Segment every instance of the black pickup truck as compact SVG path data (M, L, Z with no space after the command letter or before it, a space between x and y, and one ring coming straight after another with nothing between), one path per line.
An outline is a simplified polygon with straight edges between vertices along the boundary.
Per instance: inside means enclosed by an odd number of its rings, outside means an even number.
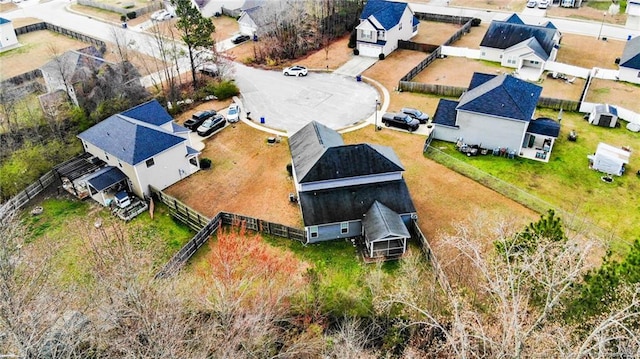
M412 132L418 129L420 124L418 120L412 118L408 115L403 113L385 113L382 117L382 121L384 125L388 127L392 126L405 129Z
M184 122L183 126L195 132L199 126L206 120L216 115L216 110L206 110L204 111L199 111L194 113L191 118Z

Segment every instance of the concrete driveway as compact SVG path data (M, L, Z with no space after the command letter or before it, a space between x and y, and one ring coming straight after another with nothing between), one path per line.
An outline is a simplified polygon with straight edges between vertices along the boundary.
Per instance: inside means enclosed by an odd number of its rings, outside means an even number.
M282 131L290 135L313 120L317 121L333 129L338 130L366 121L373 115L379 95L375 88L363 82L359 82L353 77L330 73L321 73L311 72L305 77L288 77L283 75L281 71L268 71L249 67L236 63L234 67L236 82L241 92L243 113L250 112L250 116L255 123L261 123L261 118L265 118L263 126Z

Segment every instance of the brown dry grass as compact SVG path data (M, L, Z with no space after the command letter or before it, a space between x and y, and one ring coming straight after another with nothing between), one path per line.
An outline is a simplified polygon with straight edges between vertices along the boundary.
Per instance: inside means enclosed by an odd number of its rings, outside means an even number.
M481 42L488 28L489 23L482 22L479 26L475 27L471 27L470 32L466 34L453 44L453 46L474 49L478 49Z
M211 18L213 23L215 27L215 31L213 35L214 40L219 41L229 38L234 34L238 33L239 29L238 23L234 18L226 16L220 16Z
M54 58L55 54L61 54L68 50L77 50L88 46L88 44L54 32L48 31L37 31L18 36L18 40L22 45L21 47L4 53L1 58L0 75L3 78L9 78L38 68Z
M547 9L547 16L554 17L562 17L572 19L578 19L601 22L603 19L603 14L605 11L590 7L586 5L584 5L577 9L552 6ZM607 13L607 14L604 18L604 22L613 24L622 25L626 24L626 14L621 13L613 15Z
M440 45L450 38L453 34L461 28L461 25L429 21L421 21L418 29L418 33L415 37L411 38L411 41L419 43L423 43L436 45Z
M114 12L93 7L75 4L71 4L70 6L73 11L87 15L89 17L98 19L109 22L116 23L120 23L121 14ZM129 26L135 26L140 24L150 19L151 13L145 14L128 21L127 22Z
M15 4L11 2L3 2L1 3L0 4L0 13L9 12L14 10L18 8L19 7Z
M616 69L618 68L614 61L616 58L621 56L626 42L615 40L611 40L605 41L599 40L595 37L571 34L564 34L561 43L561 47L558 52L557 61L563 63L586 68L600 67L601 68Z
M640 102L638 102L638 97L640 93L640 85L631 84L629 83L609 80L597 79L592 79L586 99L587 102L602 103L607 103L619 106L635 112L640 113Z

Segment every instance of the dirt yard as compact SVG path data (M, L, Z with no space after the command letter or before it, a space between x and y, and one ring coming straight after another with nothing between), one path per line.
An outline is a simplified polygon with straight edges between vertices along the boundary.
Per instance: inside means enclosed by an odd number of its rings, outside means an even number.
M640 93L640 85L636 85L624 82L599 79L593 79L590 86L586 99L587 102L602 103L606 103L619 106L635 112L640 113L640 102L637 100Z
M579 19L602 22L603 18L603 14L607 10L602 10L587 6L583 1L583 5L580 9L558 7L554 6L547 8L547 16L552 17L565 17L571 19ZM604 17L604 22L612 24L623 25L626 23L626 14L622 13L612 15L607 13ZM611 5L611 2L607 3Z
M461 28L461 25L429 21L420 21L417 35L410 40L414 42L438 45L443 43L451 37L456 32Z
M271 145L265 141L269 135L245 124L240 123L226 128L206 140L206 147L201 156L213 159L213 169L200 172L167 189L167 193L178 198L204 214L211 216L220 211L233 212L291 226L302 226L299 207L289 202L288 194L295 191L293 182L285 169L291 159L286 139L279 143ZM371 125L363 129L342 135L346 143L374 143L392 147L406 168L405 177L418 212L420 225L429 237L434 238L439 230L449 231L453 223L466 219L476 211L501 214L513 218L520 218L523 224L535 219L537 215L504 197L467 178L424 158L421 151L425 137L386 129L376 133Z
M618 69L615 63L615 59L621 56L625 45L625 41L612 40L610 39L606 41L599 40L595 37L586 36L567 33L564 33L561 41L561 46L558 52L557 62L559 62L581 67L588 68L598 67L609 69Z

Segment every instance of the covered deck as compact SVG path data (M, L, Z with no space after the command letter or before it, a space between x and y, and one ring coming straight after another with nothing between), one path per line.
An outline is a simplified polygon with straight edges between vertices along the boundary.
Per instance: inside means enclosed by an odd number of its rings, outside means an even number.
M362 222L363 234L363 240L365 248L363 255L366 260L375 260L380 259L387 260L396 259L404 255L407 249L407 241L411 236L402 219L397 213L376 200L367 213L366 213Z

